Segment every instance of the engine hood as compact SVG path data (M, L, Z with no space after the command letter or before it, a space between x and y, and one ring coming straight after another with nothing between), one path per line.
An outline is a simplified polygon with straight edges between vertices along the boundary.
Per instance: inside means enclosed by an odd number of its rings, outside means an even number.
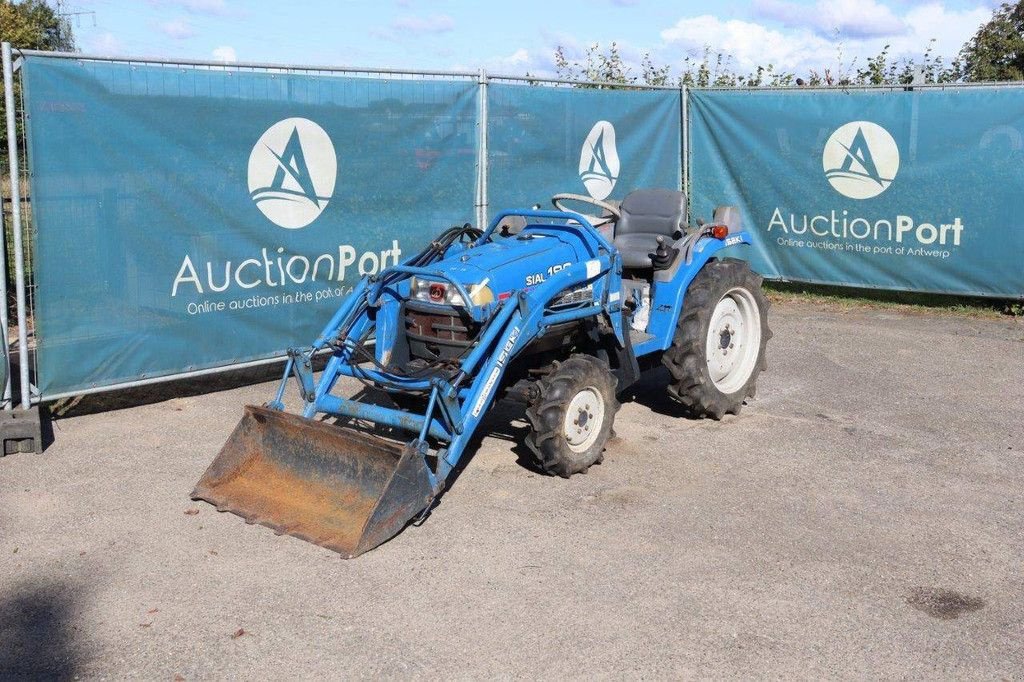
M467 287L485 283L497 298L504 298L503 294L540 284L564 266L578 262L587 256L578 253L573 245L554 236L533 234L496 240L475 248L461 251L433 265L432 269L442 270Z

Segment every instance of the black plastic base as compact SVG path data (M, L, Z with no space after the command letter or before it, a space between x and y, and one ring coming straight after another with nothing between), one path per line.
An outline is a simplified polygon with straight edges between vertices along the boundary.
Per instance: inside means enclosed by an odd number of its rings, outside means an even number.
M0 449L0 456L21 452L31 452L42 453L44 448L42 421L39 406L33 406L28 410L24 410L17 407L11 410L0 410L0 439L2 439L2 449Z

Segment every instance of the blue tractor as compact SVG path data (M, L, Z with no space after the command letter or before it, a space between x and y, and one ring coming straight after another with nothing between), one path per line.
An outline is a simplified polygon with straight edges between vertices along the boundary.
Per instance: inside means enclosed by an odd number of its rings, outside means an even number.
M408 261L360 281L311 346L291 350L277 396L263 407L250 407L191 495L220 509L354 557L386 541L433 506L488 410L499 397L523 401L531 428L525 441L543 472L568 478L601 461L622 393L647 369L661 363L671 372L668 392L687 416L719 418L739 411L765 366L765 347L770 335L761 280L742 260L722 257L722 250L751 242L734 207L720 207L710 223L686 226L684 194L667 190L636 190L617 205L574 195L556 195L555 210L518 210L499 213L485 231L467 225L448 229ZM371 389L354 398L334 394L340 377L353 377ZM301 415L284 411L285 391L293 379L303 404ZM569 199L597 204L601 214L589 216L563 209ZM328 357L322 371L313 371L321 355Z

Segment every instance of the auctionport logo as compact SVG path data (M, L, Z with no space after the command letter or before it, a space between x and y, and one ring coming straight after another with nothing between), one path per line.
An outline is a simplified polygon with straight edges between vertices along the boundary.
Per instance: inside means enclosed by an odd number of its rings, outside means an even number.
M964 241L967 223L950 208L929 216L908 215L898 207L886 216L877 208L866 208L862 211L852 206L844 208L834 206L825 205L797 211L777 205L765 229L780 247L819 251L948 259L953 256ZM836 191L850 199L863 200L878 196L887 190L899 173L900 155L896 142L886 129L870 121L854 121L840 127L827 139L822 159L825 176Z
M278 244L250 247L244 252L224 253L219 248L213 257L199 248L183 254L180 265L169 287L171 299L183 300L185 313L195 315L309 303L314 304L348 295L353 289L348 282L366 275L373 275L401 261L402 254L398 239L392 239L390 248L371 248L345 243L336 244L321 253L295 252ZM320 216L333 196L337 175L337 159L334 146L326 132L316 122L303 118L288 118L275 123L263 133L251 151L248 167L248 186L253 201L266 218L280 227L293 230L307 226Z
M869 121L854 121L841 126L830 137L824 147L822 163L826 177L834 189L846 197L860 200L873 198L883 193L891 184L898 173L900 162L899 150L894 139L885 128Z
M604 200L612 193L620 171L620 162L616 146L616 135L614 127L609 121L600 120L593 126L582 147L579 165L579 176L591 197L598 200Z
M304 118L289 118L276 123L265 131L251 151L248 167L248 186L252 199L263 214L274 224L287 229L303 228L318 218L326 207L334 191L337 173L337 160L334 147L329 136L317 123Z

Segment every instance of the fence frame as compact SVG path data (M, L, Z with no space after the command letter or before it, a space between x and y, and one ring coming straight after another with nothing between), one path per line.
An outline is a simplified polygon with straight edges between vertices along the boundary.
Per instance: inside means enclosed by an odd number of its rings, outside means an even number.
M650 90L681 91L682 109L686 107L685 89L674 86L656 86L509 75L490 75L483 69L472 71L291 64L267 62L228 62L154 57L108 56L33 50L13 50L20 56L13 60L10 44L4 43L5 92L12 95L7 107L8 141L12 178L16 177L20 162L18 141L14 133L18 109L13 106L13 77L23 63L23 57L62 59L84 62L103 62L232 71L254 70L303 74L344 74L358 77L423 79L438 78L476 81L477 87L478 109L474 215L478 225L486 224L489 213L488 184L488 84L493 81L520 83L542 87L587 87L614 90ZM27 319L30 312L34 315L34 306L27 295L22 241L24 229L20 214L22 197L18 183L12 179L12 206L17 208L18 214L14 222L19 340L19 364L21 372L21 406L27 410L31 405L91 394L102 393L262 366L283 362L287 356L282 354L260 359L100 386L66 392L43 395L29 382L30 358L27 340ZM686 161L681 166L679 186L685 189ZM681 159L686 159L685 141L680 148ZM0 253L0 270L6 272L5 264ZM6 319L0 319L0 326L8 330ZM11 74L8 80L7 67L10 60ZM11 379L8 375L8 394Z
M15 66L10 43L4 42L1 47L4 87L8 161L11 191L13 242L15 254L15 281L18 328L20 387L20 408L28 411L32 404L29 379L29 356L27 338L27 315L23 239L21 213L20 170L18 143L16 131L16 113L14 91L14 78ZM7 363L6 379L3 393L5 398L10 395L11 385L9 355L8 351L4 356ZM7 344L7 326L4 330L4 343ZM8 401L3 408L11 410L12 406ZM6 296L3 301L6 321ZM24 63L19 58L18 65ZM3 288L6 295L6 282ZM6 268L3 275L6 279Z
M478 225L485 224L489 213L488 112L488 85L493 82L518 83L541 87L581 87L622 91L678 91L680 96L680 173L678 184L687 197L687 219L690 206L690 184L692 177L690 99L692 93L709 91L750 92L865 91L892 92L1024 87L1024 82L936 83L910 85L772 86L708 86L627 84L489 73L482 68L476 71L425 69L401 69L357 66L311 65L265 62L231 62L153 57L110 56L31 50L13 50L8 42L2 48L8 142L9 169L11 176L11 210L17 308L21 407L28 410L32 404L90 394L101 393L261 366L282 362L284 355L202 369L42 396L30 382L30 357L27 339L27 318L34 310L34 301L28 300L24 257L24 226L21 213L23 198L20 185L21 161L16 133L17 108L13 96L14 79L26 57L194 68L234 71L254 70L306 74L342 74L370 78L446 79L473 80L477 85L478 110L474 215ZM7 353L8 372L3 394L3 409L12 410L10 363ZM10 328L5 304L0 314L0 326L6 331ZM6 249L0 249L0 272L7 273ZM0 298L6 301L6 275L0 283ZM6 237L6 227L0 235L0 247ZM783 281L805 281L779 277Z

